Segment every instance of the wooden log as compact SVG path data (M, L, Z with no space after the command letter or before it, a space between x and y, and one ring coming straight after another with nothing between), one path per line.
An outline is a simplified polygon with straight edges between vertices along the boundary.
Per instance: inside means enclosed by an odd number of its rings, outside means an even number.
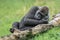
M30 35L35 35L35 34L43 32L52 28L56 26L59 26L60 24L60 16L58 14L48 23L50 24L40 24L34 27L27 30L21 31L17 29L14 30L14 34L13 32L11 35L3 37L0 38L0 40L18 40L20 37L20 40L22 40L22 38L26 38L26 36L32 34Z
M18 38L23 39L21 38L26 38L26 36L32 34L30 35L34 35L41 32L51 29L53 26L49 24L40 24L36 26L27 30L23 31L21 31L17 29L14 30L14 34L13 32L11 35L0 38L0 40L18 40Z

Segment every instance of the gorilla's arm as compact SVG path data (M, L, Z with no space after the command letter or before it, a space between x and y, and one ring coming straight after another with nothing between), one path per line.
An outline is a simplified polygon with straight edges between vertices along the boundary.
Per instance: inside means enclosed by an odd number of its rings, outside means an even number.
M33 17L30 15L29 14L30 18L29 17L25 17L24 21L26 25L27 24L34 25L45 23L44 24L48 23L49 19L49 14L48 12L45 16L44 14L44 18L40 19L42 20L36 19L34 18L35 14L34 16L32 13ZM32 12L33 14L33 11ZM36 13L36 12L35 11L35 13ZM38 15L37 14L37 16L38 16ZM41 15L40 14L40 16L41 16Z
M41 20L31 19L27 18L24 20L25 24L30 24L33 25L31 24L35 25L45 23L45 24L48 23L49 19L49 15L47 15L42 19Z
M48 23L49 20L49 16L44 17L41 21L40 19L40 23Z
M27 18L24 20L25 24L35 25L40 23L39 20L31 19Z

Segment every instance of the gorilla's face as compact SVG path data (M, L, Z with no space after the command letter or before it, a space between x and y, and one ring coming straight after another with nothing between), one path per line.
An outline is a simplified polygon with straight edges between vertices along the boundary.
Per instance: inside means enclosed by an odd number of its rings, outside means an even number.
M48 14L49 10L48 7L44 6L40 9L40 11L42 14L43 15L44 15Z
M41 19L44 15L45 17L47 13L48 15L48 10L49 12L48 7L44 7L46 6L40 8L40 10L39 8L35 14L34 18L37 19Z

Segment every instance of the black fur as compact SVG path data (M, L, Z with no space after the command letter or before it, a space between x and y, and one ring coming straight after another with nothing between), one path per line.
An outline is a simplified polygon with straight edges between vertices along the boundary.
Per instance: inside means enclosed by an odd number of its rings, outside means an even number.
M48 6L47 8L46 6L39 8L41 7L36 6L32 7L28 13L22 18L21 22L15 22L12 27L14 28L10 28L12 29L10 31L14 29L15 28L19 29L20 30L25 30L29 28L33 27L39 24L47 24L49 19L49 14L48 16L49 12Z

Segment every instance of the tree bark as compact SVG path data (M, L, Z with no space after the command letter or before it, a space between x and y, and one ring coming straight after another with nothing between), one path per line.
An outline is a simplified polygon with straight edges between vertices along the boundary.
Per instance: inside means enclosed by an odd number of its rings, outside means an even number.
M60 24L60 16L56 17L55 15L55 18L48 23L50 24L40 24L32 28L26 29L28 30L21 31L17 29L14 30L14 33L10 34L12 35L1 37L0 40L26 40L24 39L28 36L26 35L35 35L35 34L43 32L48 30L56 26L59 26Z

